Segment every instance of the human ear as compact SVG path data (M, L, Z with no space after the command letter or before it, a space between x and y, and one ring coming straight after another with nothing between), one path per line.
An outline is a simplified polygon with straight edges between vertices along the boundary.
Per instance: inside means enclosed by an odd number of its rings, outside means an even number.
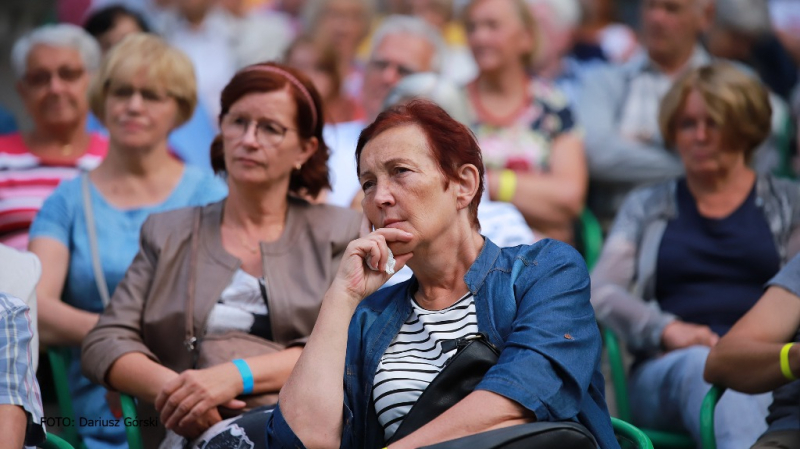
M457 207L459 210L469 206L477 193L480 180L480 175L478 169L472 164L465 164L458 168L458 180L456 194Z
M306 163L317 150L319 147L319 140L315 137L311 137L311 138L303 140L301 142L300 148L301 150L297 157L296 164L302 165Z

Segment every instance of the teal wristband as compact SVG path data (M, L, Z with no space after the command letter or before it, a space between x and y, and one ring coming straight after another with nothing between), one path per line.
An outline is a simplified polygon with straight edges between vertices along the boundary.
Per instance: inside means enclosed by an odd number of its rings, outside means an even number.
M250 394L253 392L254 384L254 379L251 371L247 362L242 359L236 359L231 361L237 368L241 376L243 383L243 390L242 394Z

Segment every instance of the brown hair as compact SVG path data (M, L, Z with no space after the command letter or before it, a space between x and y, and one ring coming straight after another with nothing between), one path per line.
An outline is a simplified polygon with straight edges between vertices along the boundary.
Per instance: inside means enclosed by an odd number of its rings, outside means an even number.
M360 176L360 155L368 142L380 134L395 127L406 125L416 125L421 129L427 138L429 150L438 164L441 172L445 178L445 188L449 180L458 180L458 168L466 164L472 164L478 169L480 177L477 191L469 206L470 218L474 227L479 230L480 224L477 216L477 212L484 188L484 167L481 150L473 133L464 125L452 118L439 106L428 100L413 100L407 103L391 107L379 114L375 121L362 131L357 142L356 153L357 172Z
M721 128L725 144L740 144L744 147L745 159L749 162L755 150L771 133L771 117L772 111L767 90L760 81L746 74L729 63L717 62L712 64L692 69L677 80L662 100L659 113L659 125L666 147L674 147L676 124L690 92L697 91L703 97L711 117Z
M248 66L236 73L223 90L221 96L221 111L219 117L220 122L234 104L246 95L288 89L296 105L296 127L298 135L303 139L317 138L319 144L316 151L299 170L291 172L289 191L295 194L308 194L315 197L323 188L330 188L327 163L329 155L329 151L322 134L324 120L320 95L306 76L297 70L282 64L270 62ZM222 138L218 134L211 146L211 163L215 173L225 172L225 165ZM302 92L290 79L280 72L290 75L305 88L306 92ZM314 104L309 104L309 96ZM278 70L265 70L270 67ZM262 66L264 70L258 70Z

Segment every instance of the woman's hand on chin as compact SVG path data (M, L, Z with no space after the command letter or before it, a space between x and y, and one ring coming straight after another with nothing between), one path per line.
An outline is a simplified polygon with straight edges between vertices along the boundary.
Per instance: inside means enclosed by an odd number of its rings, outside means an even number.
M391 277L393 273L399 271L412 256L412 252L393 255L395 264L391 273L387 272L387 265L390 259L389 243L409 243L414 236L406 231L393 228L382 228L371 232L351 242L346 249L331 289L343 293L357 303L377 290Z
M156 399L155 406L165 427L187 437L199 430L203 431L220 420L217 406L223 406L233 409L239 409L245 406L245 402L235 399L243 387L241 378L236 367L230 363L224 363L210 368L185 371L165 384Z

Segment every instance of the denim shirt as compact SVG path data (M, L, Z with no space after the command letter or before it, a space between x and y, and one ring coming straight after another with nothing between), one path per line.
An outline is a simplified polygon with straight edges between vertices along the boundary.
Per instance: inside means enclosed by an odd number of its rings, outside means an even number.
M474 296L479 329L502 351L497 364L487 373L476 389L490 391L515 401L534 413L538 421L575 421L586 426L603 449L620 448L614 436L604 396L604 379L600 369L601 339L590 302L590 283L585 262L570 245L547 239L532 245L501 249L486 238L482 251L463 279ZM416 279L377 291L358 306L350 323L345 364L342 448L379 448L385 446L382 429L378 422L372 400L373 379L381 357L411 311L410 296L416 289ZM304 447L285 421L278 405L268 424L267 433L270 449Z

